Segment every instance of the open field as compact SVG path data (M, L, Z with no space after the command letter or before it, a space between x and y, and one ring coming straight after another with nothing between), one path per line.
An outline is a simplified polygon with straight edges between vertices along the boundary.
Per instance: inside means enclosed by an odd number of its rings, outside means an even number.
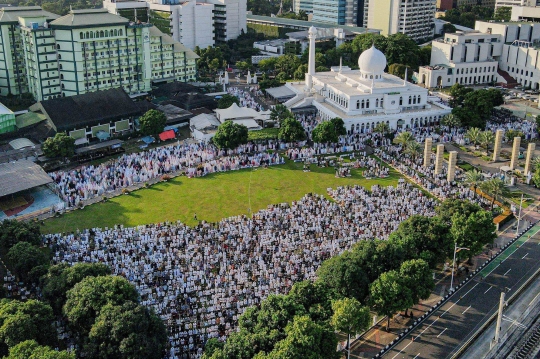
M366 180L361 175L362 169L351 171L352 177L336 178L334 168L322 168L312 165L311 172L303 172L303 163L288 161L284 165L222 173L218 173L199 178L188 178L184 176L121 196L109 200L105 203L98 203L53 219L46 220L41 232L46 233L66 232L95 227L111 227L115 224L122 224L128 226L179 220L189 225L196 225L195 214L199 220L215 222L227 217L243 214L249 214L250 210L255 212L272 204L295 201L309 193L326 194L326 188L348 185L361 185L369 189L376 184L384 186L397 184L400 174L391 169L389 178Z

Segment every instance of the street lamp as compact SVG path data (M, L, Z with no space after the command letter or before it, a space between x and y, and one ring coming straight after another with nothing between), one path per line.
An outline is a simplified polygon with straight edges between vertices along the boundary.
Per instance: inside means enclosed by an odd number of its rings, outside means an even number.
M456 258L456 254L461 250L471 250L468 248L462 247L458 247L457 244L457 242L455 242L455 248L454 252L452 268L451 283L450 291L454 290L453 289L454 270Z

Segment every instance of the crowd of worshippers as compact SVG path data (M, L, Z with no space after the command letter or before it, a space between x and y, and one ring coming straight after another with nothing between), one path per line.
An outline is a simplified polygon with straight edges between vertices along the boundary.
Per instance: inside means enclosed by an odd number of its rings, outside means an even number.
M252 93L255 91L254 88L249 88L251 89L247 91L236 87L229 87L227 90L228 94L232 95L238 98L240 103L239 107L246 107L254 109L258 111L262 111L263 107L259 104L253 96Z
M316 270L324 260L342 252L358 241L375 238L385 239L402 221L415 214L434 216L435 199L426 196L418 189L402 179L396 187L373 186L369 191L360 186L327 189L334 202L321 195L309 194L290 204L273 205L252 215L231 217L216 223L201 222L197 227L189 227L179 222L124 228L84 230L80 233L45 235L44 242L52 250L54 263L100 262L109 265L114 274L123 276L136 286L141 295L141 303L153 308L167 324L170 344L170 358L198 358L207 339L213 337L223 339L237 327L238 317L249 307L258 304L271 293L287 293L295 282L314 278Z

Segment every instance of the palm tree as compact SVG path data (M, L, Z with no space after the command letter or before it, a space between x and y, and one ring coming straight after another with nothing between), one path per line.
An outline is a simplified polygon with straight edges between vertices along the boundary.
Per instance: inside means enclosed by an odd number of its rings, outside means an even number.
M482 183L481 186L481 190L491 195L492 199L491 206L491 210L493 210L494 204L498 197L506 197L511 193L504 183L500 178L493 178L489 180Z
M467 172L466 171L464 181L465 183L473 188L476 196L476 191L483 181L483 177L481 172L475 169L472 170Z
M374 129L374 132L380 133L381 135L385 135L385 134L390 132L390 128L388 124L384 122L380 122L382 123L377 124Z
M532 166L535 170L539 170L540 168L540 156L538 156L533 159L531 165L532 163Z
M474 127L472 128L471 128L466 132L465 137L472 143L476 146L480 141L480 137L481 131L479 128Z
M417 156L421 153L422 149L420 144L417 142L413 140L407 144L407 146L405 150L405 153L409 154L413 159L414 160L416 160Z
M486 156L489 156L489 147L494 141L494 134L490 131L482 131L479 137L479 141L482 146L485 147L486 151Z
M447 114L449 115L445 115L441 121L442 124L451 128L454 127L459 128L457 127L461 127L461 122L459 118L452 114Z
M408 147L410 143L415 141L414 136L409 132L401 132L394 138L393 142L397 144L401 144L404 150Z

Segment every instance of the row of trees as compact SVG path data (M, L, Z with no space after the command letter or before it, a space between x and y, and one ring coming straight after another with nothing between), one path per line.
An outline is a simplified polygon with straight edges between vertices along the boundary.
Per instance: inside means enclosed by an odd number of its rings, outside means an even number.
M459 7L445 11L445 16L440 19L448 21L453 24L460 25L467 27L474 28L476 20L483 20L510 21L511 13L511 7L498 7L494 14L493 7L477 5L463 5Z
M78 355L90 358L150 358L161 359L166 348L167 340L166 330L162 320L149 309L139 304L139 295L135 287L122 277L112 276L109 267L103 264L91 264L81 263L71 266L64 264L50 266L50 258L45 249L39 247L41 237L39 228L35 223L4 220L0 226L0 244L6 265L18 279L42 294L43 301L32 300L24 301L1 299L0 304L0 356L7 356L11 359L21 358L48 359L75 359L75 354L62 351L55 351L51 349L62 345L58 341L54 323L56 318L61 318L74 335L78 350Z
M490 213L467 201L447 200L438 207L436 217L413 216L401 223L397 230L391 234L388 240L360 241L348 251L324 261L317 273L317 280L299 282L294 285L288 295L271 295L258 306L249 308L239 319L239 331L232 334L224 344L212 339L207 343L203 359L292 358L335 358L340 355L335 353L336 339L333 329L350 335L365 330L369 325L369 306L379 314L388 316L387 328L392 316L399 311L406 311L421 300L428 298L434 286L432 270L453 253L454 243L470 248L469 256L479 253L484 245L493 241L495 228ZM464 259L464 252L458 252L459 258Z

